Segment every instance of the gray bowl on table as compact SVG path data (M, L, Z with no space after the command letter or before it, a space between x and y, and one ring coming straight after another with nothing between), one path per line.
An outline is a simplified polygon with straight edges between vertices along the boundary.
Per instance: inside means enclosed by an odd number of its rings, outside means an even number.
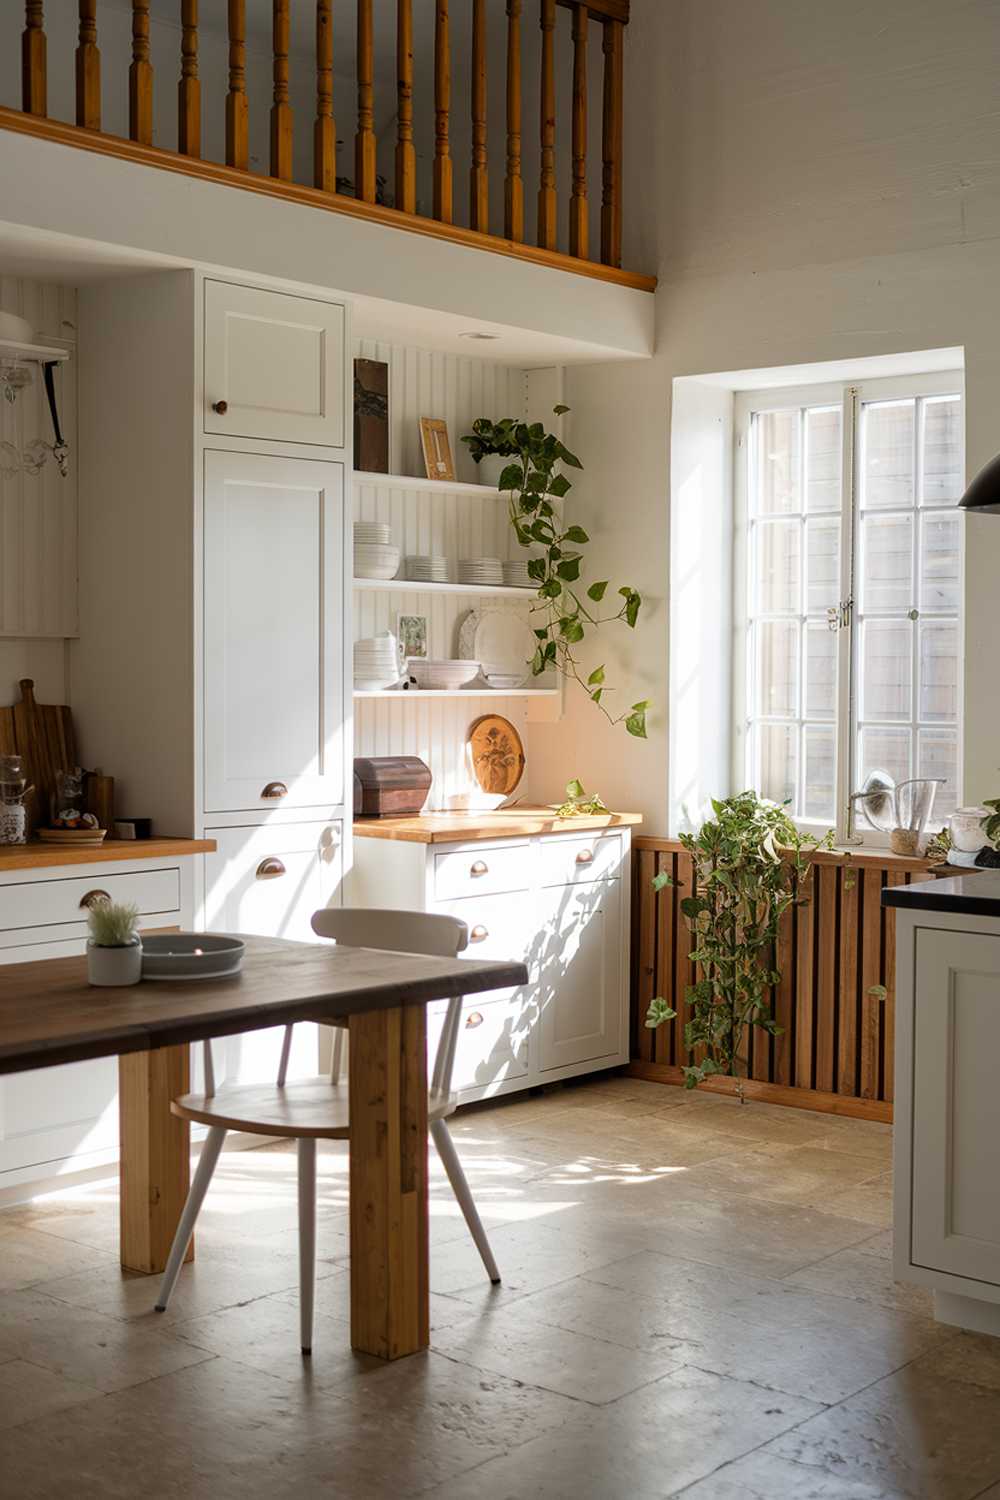
M227 935L204 933L166 933L142 936L142 980L185 982L229 977L239 972L246 945L241 939Z

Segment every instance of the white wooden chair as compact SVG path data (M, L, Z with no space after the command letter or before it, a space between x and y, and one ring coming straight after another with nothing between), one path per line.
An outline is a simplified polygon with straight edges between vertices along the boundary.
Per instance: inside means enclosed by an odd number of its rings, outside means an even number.
M181 1118L210 1126L171 1248L156 1305L157 1311L165 1311L177 1280L206 1193L228 1131L297 1139L301 1342L303 1354L311 1353L315 1278L316 1140L349 1138L349 1098L347 1082L341 1080L344 1027L337 1027L329 1076L286 1082L293 1027L290 1023L285 1029L276 1083L225 1086L216 1092L211 1043L204 1042L204 1093L189 1093L172 1102L171 1111ZM317 934L350 946L451 957L467 948L467 925L451 916L400 911L323 909L313 914L312 925ZM429 1130L491 1281L499 1284L500 1275L445 1120L457 1107L451 1083L463 998L455 996L449 1003L431 1074L428 1105Z

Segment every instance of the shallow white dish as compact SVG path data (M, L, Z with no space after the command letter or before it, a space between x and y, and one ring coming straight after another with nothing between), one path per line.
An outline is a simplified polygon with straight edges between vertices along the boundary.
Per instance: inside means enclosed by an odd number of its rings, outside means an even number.
M475 660L437 660L410 658L407 665L410 676L414 678L418 687L427 690L455 690L460 689L475 681L479 674L479 662Z
M239 972L245 951L245 944L241 939L227 935L206 933L145 934L142 939L142 979L165 982L187 982L230 977Z

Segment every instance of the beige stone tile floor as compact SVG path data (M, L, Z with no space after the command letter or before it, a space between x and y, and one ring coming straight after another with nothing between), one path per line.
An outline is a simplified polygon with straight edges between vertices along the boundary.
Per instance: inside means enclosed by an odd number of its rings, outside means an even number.
M284 1145L224 1154L199 1227L196 1263L184 1271L168 1314L154 1314L155 1279L121 1275L117 1263L116 1182L89 1182L0 1213L0 1500L134 1500L268 1500L419 1495L449 1500L1000 1500L1000 1343L935 1324L926 1293L892 1281L889 1200L892 1137L889 1127L688 1093L623 1077L605 1077L459 1113L453 1131L505 1278L492 1289L432 1154L432 1350L389 1367L349 1351L346 1151L339 1145L321 1151L316 1343L310 1362L297 1352L295 1158Z

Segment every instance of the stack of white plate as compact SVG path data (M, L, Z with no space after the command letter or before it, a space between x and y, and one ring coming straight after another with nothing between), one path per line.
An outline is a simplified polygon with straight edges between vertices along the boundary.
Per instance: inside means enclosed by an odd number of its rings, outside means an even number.
M400 677L398 646L394 636L386 632L376 637L358 639L354 645L354 685L356 690L371 690L387 688L395 684Z
M448 583L447 559L443 557L432 555L410 555L405 558L404 569L406 578L410 580L438 583Z
M354 545L354 574L355 578L386 580L394 578L399 567L401 553L399 548L388 543L375 543L359 542L356 537Z
M479 673L479 662L470 660L434 660L410 658L407 665L410 676L415 680L418 688L423 690L452 691L464 688L475 680Z
M391 543L392 538L390 524L365 521L354 521L354 541L363 545L385 545Z
M519 559L505 560L502 565L503 581L505 585L510 586L529 588L536 588L537 584L531 578L528 573L528 567L529 559Z
M503 581L503 570L501 560L493 556L475 559L461 559L458 564L458 579L460 583L480 585L501 585Z

